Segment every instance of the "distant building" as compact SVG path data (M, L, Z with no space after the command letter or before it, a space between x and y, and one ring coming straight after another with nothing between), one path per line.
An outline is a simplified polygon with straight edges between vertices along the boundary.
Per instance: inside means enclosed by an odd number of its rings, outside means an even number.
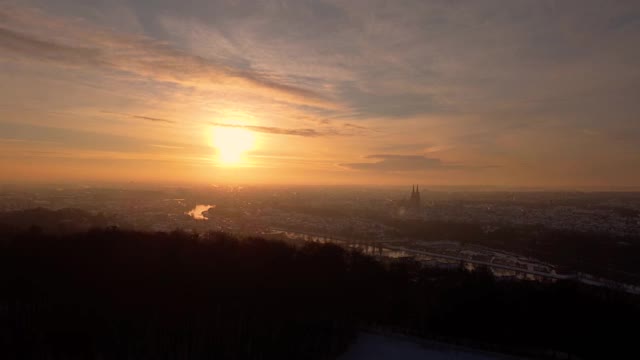
M412 190L411 195L409 199L408 205L408 209L414 211L419 211L421 207L421 198L420 194L419 185L414 185L416 186L412 186Z

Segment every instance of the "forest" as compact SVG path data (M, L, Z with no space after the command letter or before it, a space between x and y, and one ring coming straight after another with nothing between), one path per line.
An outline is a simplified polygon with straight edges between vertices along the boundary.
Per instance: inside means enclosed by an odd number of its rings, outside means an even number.
M330 245L307 243L296 245L259 238L240 238L224 233L195 234L178 231L167 233L136 232L107 228L57 235L33 229L0 234L0 357L7 359L125 359L188 359L211 358L238 359L330 359L345 351L359 331L385 331L530 357L552 358L559 354L583 359L623 357L637 352L635 327L640 321L639 297L570 282L548 283L502 281L494 278L487 269L471 271L427 268L409 259L381 262L357 252Z

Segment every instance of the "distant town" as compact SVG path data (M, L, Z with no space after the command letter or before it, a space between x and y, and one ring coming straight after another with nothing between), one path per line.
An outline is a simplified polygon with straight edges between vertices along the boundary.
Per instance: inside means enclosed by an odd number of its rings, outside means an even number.
M321 232L331 235L351 235L385 238L388 229L372 219L372 215L403 219L417 219L425 221L460 221L485 224L488 231L507 224L540 225L548 228L603 233L622 236L637 235L640 231L640 192L553 192L439 191L419 190L419 184L412 189L394 188L320 188L306 187L294 188L213 186L206 188L161 188L151 189L82 187L40 187L36 192L30 188L4 185L0 187L0 211L10 211L41 207L50 209L75 208L117 216L120 223L147 230L222 230L246 232L266 231L272 227L280 227Z
M483 266L491 269L496 276L543 281L572 278L595 285L619 288L632 292L640 292L640 277L627 265L604 267L590 262L588 254L576 258L560 241L544 242L558 236L589 236L587 240L574 239L569 241L599 242L588 251L598 251L598 246L620 253L619 257L631 256L636 250L635 238L640 234L640 194L616 192L563 192L451 191L433 190L416 184L407 187L385 188L328 187L249 187L215 186L194 188L78 187L51 186L34 189L17 186L4 186L0 192L0 210L5 213L40 208L52 210L80 209L101 219L99 224L94 223L96 218L78 219L77 213L69 213L72 218L58 223L57 227L84 230L94 226L112 226L150 231L169 231L178 230L201 233L219 231L248 236L258 235L292 241L331 242L381 257L408 257L429 265L445 268L464 266L469 269ZM623 257L619 263L627 264Z

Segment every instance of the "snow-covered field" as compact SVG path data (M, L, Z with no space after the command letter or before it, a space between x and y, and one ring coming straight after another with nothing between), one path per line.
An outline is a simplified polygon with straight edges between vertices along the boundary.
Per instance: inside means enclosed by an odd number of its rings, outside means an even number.
M431 348L427 345L423 345L401 337L390 337L366 333L361 333L356 342L345 354L338 358L338 360L421 360L429 359L430 360L495 360L514 359L511 357L506 357L484 353L476 353L469 350L463 350L445 346L435 346Z

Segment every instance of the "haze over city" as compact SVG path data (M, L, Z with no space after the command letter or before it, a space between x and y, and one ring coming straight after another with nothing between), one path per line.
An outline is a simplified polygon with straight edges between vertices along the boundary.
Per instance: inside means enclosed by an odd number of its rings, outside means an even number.
M425 185L470 185L560 187L621 187L640 184L639 60L640 7L637 1L246 1L48 1L2 1L0 8L0 151L0 182L78 181L295 184L404 184L419 181Z

